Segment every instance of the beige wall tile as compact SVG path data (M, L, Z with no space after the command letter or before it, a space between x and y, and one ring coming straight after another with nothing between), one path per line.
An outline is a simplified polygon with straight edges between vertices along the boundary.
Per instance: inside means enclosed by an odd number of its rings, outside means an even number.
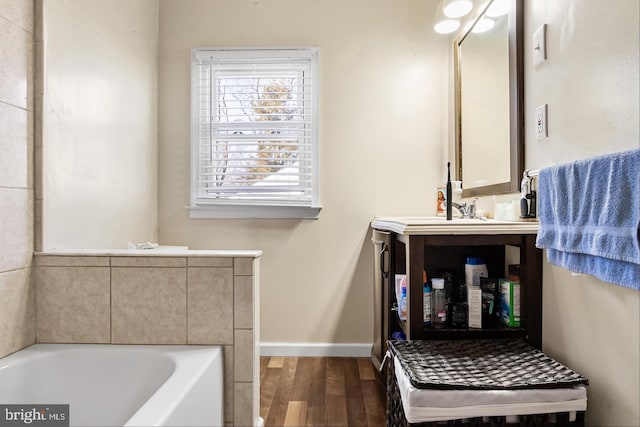
M112 342L126 344L187 344L186 327L186 268L112 268Z
M0 18L0 58L3 58L0 62L0 101L28 110L33 110L33 80L32 76L33 62L33 35L21 28Z
M234 412L233 411L234 384L233 369L233 346L224 346L224 398L225 410L224 414L225 421L232 421Z
M34 96L42 98L44 94L44 41L34 41L34 62L33 66L34 91Z
M43 95L36 95L34 103L34 147L42 147L43 128L43 124L42 119L43 115L42 111L43 105Z
M33 191L24 189L6 189L0 188L0 211L2 215L0 222L0 271L6 271L30 267L33 254L33 218L34 212Z
M254 353L253 330L235 330L234 351L234 381L239 382L237 381L249 382L253 381L254 360L253 359Z
M111 257L111 265L114 267L186 267L186 258L180 257L170 257L148 256L143 256L139 257Z
M252 383L237 383L236 381L234 389L234 426L250 426L255 425L255 421L253 419L253 404Z
M188 263L189 267L233 267L233 258L229 257L188 257Z
M43 41L43 0L34 0L34 40L39 41Z
M13 23L30 32L33 32L34 26L34 0L0 0L0 15Z
M33 152L33 175L33 182L34 196L36 200L42 200L43 196L42 165L43 147L34 147Z
M34 251L42 251L42 218L43 200L35 200L34 203Z
M188 344L233 344L233 273L231 268L203 268L197 267L188 269Z
M35 290L30 278L32 270L30 268L3 273L0 273L0 299L2 306L0 313L0 358L35 342Z
M110 343L110 275L108 267L51 267L41 266L35 268L36 290L37 342L80 343Z
M34 120L35 122L35 115L34 111L28 111L27 116L27 175L27 188L35 190L35 179L34 175L35 171L35 163L34 158L35 142L34 138L35 130Z
M234 328L241 328L252 329L254 326L254 309L253 286L253 276L236 276L234 279Z
M0 154L0 187L11 187L28 188L31 180L29 176L31 169L29 165L32 163L30 156L33 144L29 139L30 133L28 130L28 117L30 113L25 110L6 104L0 103Z
M96 256L74 256L52 255L36 255L34 258L34 265L41 266L109 266L109 256L102 257Z
M239 276L246 276L253 275L253 258L242 257L242 258L238 257L234 259L234 275Z

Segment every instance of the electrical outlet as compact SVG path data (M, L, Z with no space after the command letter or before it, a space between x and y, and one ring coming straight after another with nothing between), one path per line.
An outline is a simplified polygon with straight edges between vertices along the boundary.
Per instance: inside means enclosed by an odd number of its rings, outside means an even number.
M544 24L533 34L533 63L535 67L540 64L546 60L546 24Z
M548 134L547 127L547 104L544 104L536 108L536 139L539 140L547 138Z

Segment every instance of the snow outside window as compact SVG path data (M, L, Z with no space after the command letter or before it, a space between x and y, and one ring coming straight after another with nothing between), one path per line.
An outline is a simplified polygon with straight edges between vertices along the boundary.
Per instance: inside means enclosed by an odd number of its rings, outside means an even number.
M318 185L318 50L314 48L286 49L203 49L192 50L192 155L191 204L190 208L191 218L315 218L320 211Z

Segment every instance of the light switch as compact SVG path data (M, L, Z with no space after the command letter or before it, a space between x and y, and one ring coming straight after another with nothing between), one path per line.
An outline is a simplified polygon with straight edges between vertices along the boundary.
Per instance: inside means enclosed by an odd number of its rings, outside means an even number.
M547 103L536 108L536 139L539 140L546 138L548 136L547 127Z
M533 63L535 67L540 64L546 60L546 24L544 24L533 34Z

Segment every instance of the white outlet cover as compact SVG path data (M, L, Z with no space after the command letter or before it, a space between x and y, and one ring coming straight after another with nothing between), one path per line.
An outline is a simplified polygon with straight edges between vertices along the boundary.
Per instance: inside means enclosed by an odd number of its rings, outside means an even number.
M546 52L546 24L544 24L533 34L533 60L534 66L538 65L545 61L547 57Z
M548 137L547 124L547 104L544 104L536 108L536 139L540 140Z

